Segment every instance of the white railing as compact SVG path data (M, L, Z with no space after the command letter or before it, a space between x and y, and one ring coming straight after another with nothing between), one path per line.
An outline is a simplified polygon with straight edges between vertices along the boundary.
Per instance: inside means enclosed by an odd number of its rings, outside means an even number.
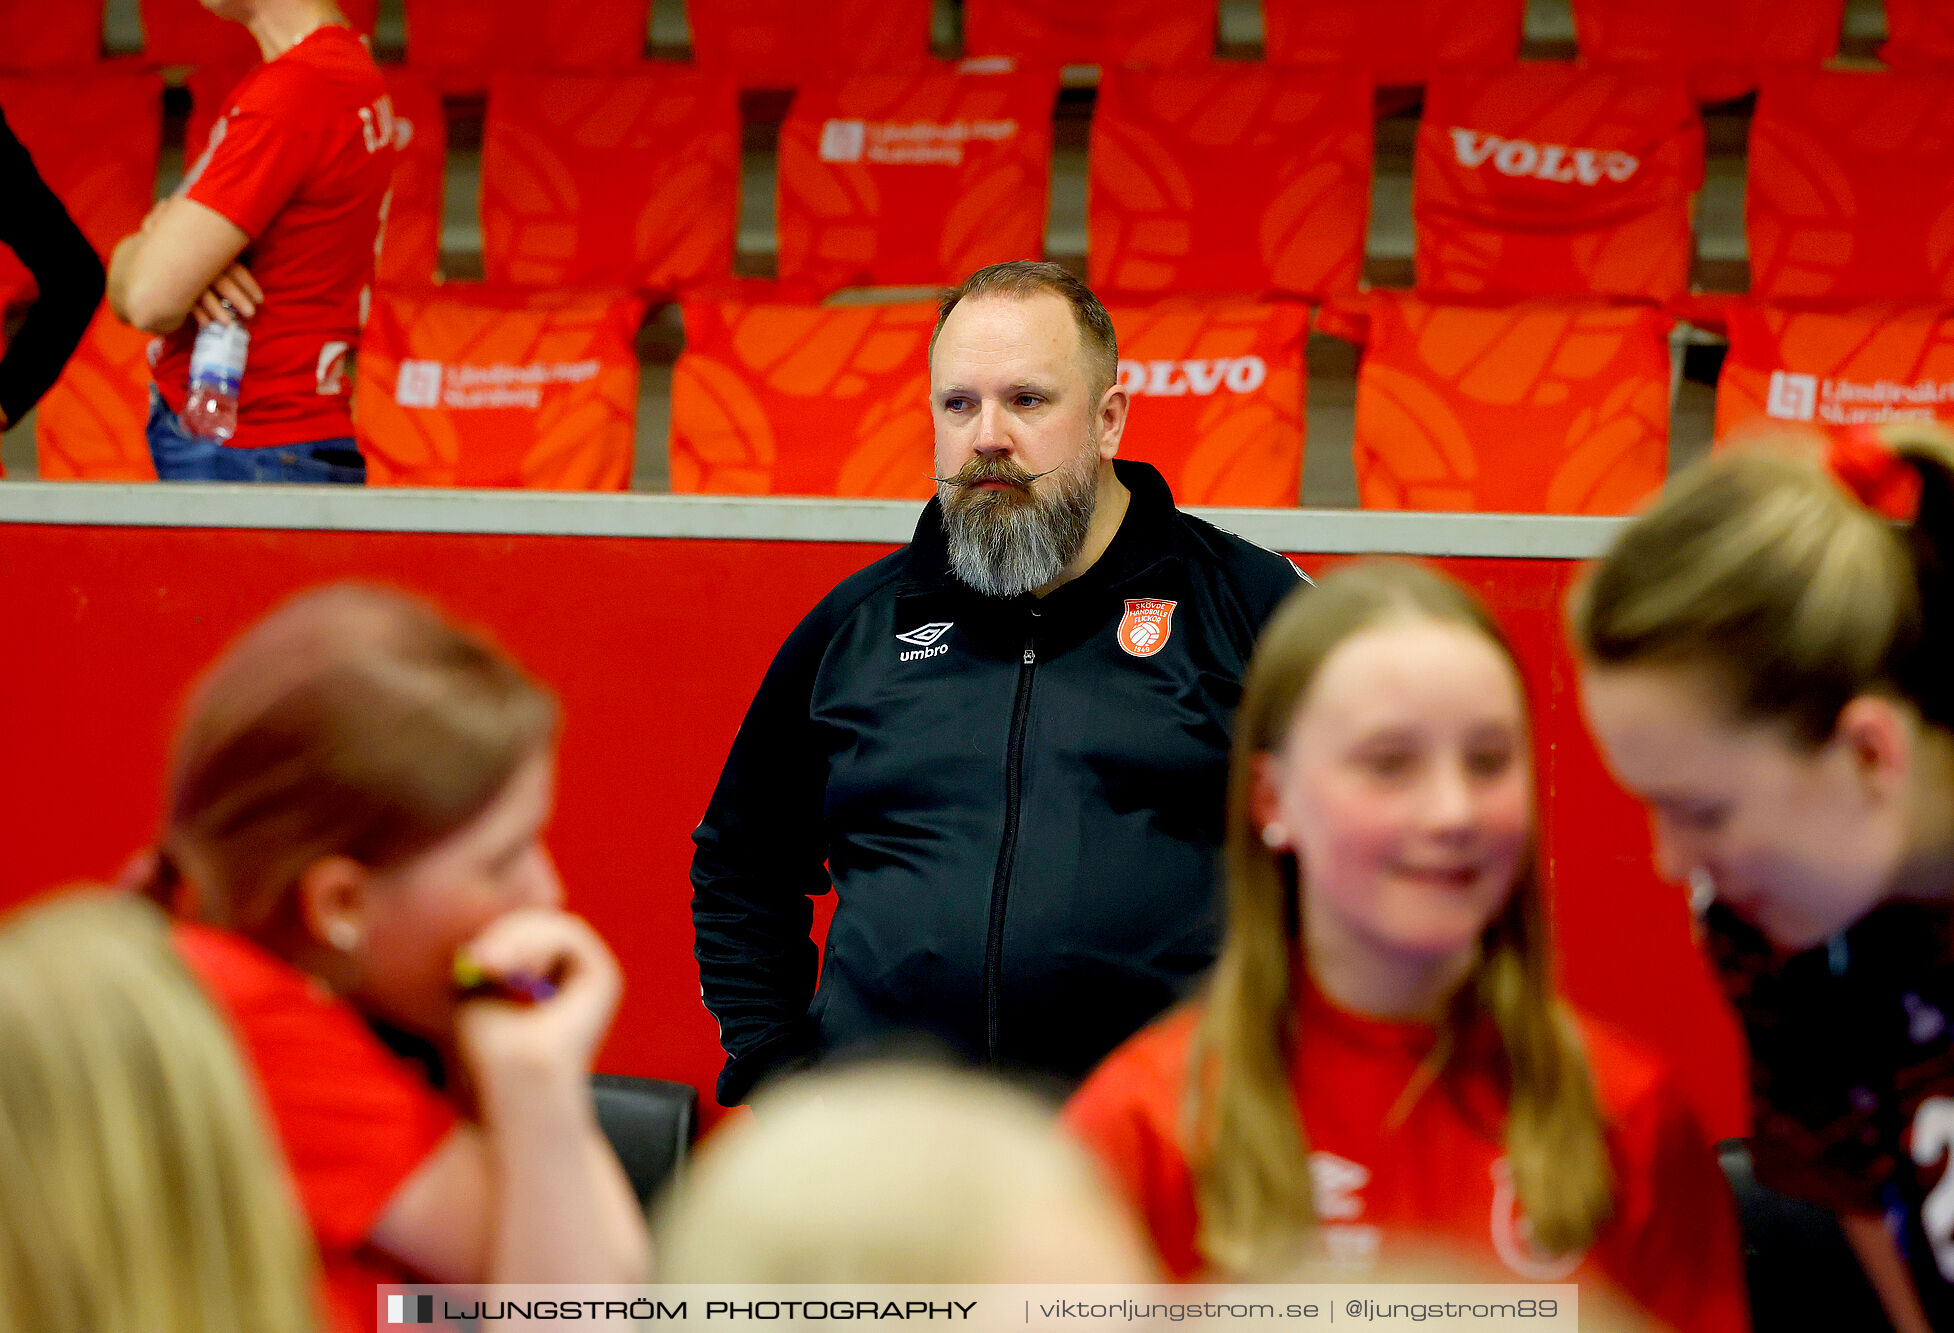
M427 489L10 482L0 486L0 524L467 533L701 539L903 543L911 536L920 508L919 502L786 497L692 496ZM1269 548L1293 552L1582 559L1600 554L1622 519L1539 515L1235 508L1193 510L1218 525Z

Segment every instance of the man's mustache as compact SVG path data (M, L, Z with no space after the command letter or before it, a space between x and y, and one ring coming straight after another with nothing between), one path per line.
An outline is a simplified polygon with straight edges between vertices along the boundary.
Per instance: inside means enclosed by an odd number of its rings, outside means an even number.
M1022 488L1030 486L1036 479L1059 470L1055 468L1033 474L1007 458L974 457L952 477L941 477L932 475L932 479L942 484L964 487L987 483L1004 483Z

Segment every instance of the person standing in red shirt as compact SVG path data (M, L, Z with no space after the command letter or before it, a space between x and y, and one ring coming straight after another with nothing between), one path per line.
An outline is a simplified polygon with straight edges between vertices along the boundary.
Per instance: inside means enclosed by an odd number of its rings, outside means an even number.
M1224 855L1229 917L1223 950L1205 995L1118 1048L1067 1105L1066 1118L1129 1194L1174 1275L1279 1279L1317 1262L1356 1275L1452 1261L1512 1280L1576 1282L1589 1295L1630 1298L1670 1326L1695 1333L1740 1333L1748 1324L1732 1200L1706 1140L1659 1061L1599 1025L1574 1018L1554 995L1535 856L1535 794L1527 700L1513 651L1483 608L1456 584L1415 564L1381 563L1345 568L1278 610L1255 649L1235 725Z
M213 13L245 23L266 58L239 86L178 191L117 246L108 271L108 300L124 322L162 337L152 352L154 375L148 436L159 476L167 480L364 482L364 465L353 439L349 371L372 281L376 244L395 156L391 102L369 51L330 0L204 0ZM243 320L251 336L233 437L222 442L195 437L181 424L197 327L211 320Z

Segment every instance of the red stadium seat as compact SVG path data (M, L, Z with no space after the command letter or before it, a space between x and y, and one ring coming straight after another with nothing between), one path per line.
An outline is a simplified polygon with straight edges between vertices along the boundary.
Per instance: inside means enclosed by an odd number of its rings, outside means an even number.
M1120 345L1119 382L1130 394L1131 406L1120 455L1153 465L1164 474L1180 504L1294 507L1300 500L1306 386L1304 352L1310 313L1303 304L1183 301L1111 310Z
M1372 155L1371 89L1361 73L1254 69L1194 73L1104 72L1092 121L1089 166L1089 278L1101 296L1204 292L1315 297L1356 290L1363 263Z
M921 499L935 492L930 473L930 376L925 363L937 306L927 301L902 305L784 305L735 301L687 301L685 349L672 373L672 491L721 495L867 495Z
M1525 0L1264 0L1266 58L1272 63L1334 64L1370 69L1378 86L1420 85L1447 67L1499 67L1517 60L1522 39Z
M1358 378L1354 455L1361 501L1366 508L1591 514L1629 513L1660 486L1665 477L1670 396L1669 319L1652 307L1540 300L1507 307L1437 304L1400 292L1370 293L1367 340Z
M43 480L154 481L156 476L145 435L151 374L147 356L151 336L122 324L103 304L78 348L34 414L38 475Z
M1015 72L994 74L937 73L914 76L861 76L802 89L781 129L778 159L778 277L791 297L816 296L850 285L951 284L986 263L1041 256L1049 190L1055 75Z
M1117 65L1157 69L1199 67L1214 57L1219 12L1215 0L964 0L964 50L973 57L1004 56L1043 63Z
M1892 68L1945 68L1954 65L1954 0L1884 0L1888 39L1880 51L1881 59Z
M817 6L801 0L696 0L687 7L695 63L702 69L731 76L742 88L790 88L808 81L837 78L859 73L908 73L927 67L930 57L931 0L830 0Z
M1752 297L1765 301L1928 302L1954 298L1954 178L1939 165L1954 159L1954 74L1789 72L1771 76L1762 85L1751 129L1746 214Z
M153 201L161 139L162 82L154 73L121 69L92 70L41 76L0 77L0 105L10 126L35 161L37 169L105 260L119 241L139 227ZM26 300L32 290L31 279L10 252L0 246L0 307Z
M1719 101L1745 94L1755 86L1762 71L1779 65L1816 67L1837 53L1845 0L1606 0L1572 0L1580 58L1591 64L1651 62L1688 73L1694 94L1705 101Z
M637 296L620 292L528 291L449 285L378 293L361 345L354 420L372 485L622 490L630 484L639 384L634 338L645 308Z
M1897 419L1934 418L1954 424L1954 306L1868 306L1804 310L1735 301L1725 311L1730 344L1718 384L1716 436L1720 440L1744 428L1773 422L1796 423L1830 430Z
M623 286L662 296L730 278L740 179L740 135L736 95L730 81L676 66L623 75L498 74L492 84L484 132L481 204L485 274L490 281L535 286Z
M28 0L10 0L0 6L0 74L39 72L86 65L100 60L103 35L103 7L80 3L32 3Z
M1693 246L1689 203L1704 174L1702 125L1679 77L1652 71L1592 71L1565 64L1538 64L1496 72L1450 72L1432 79L1418 133L1414 167L1415 267L1418 290L1431 296L1607 295L1666 301L1687 291Z
M526 0L405 0L408 62L430 76L444 92L481 92L496 71L614 72L635 69L644 61L651 0L579 0L575 3L531 3Z
M697 300L685 304L686 346L673 371L670 451L673 492L878 496L923 499L933 493L926 353L936 309L932 303L832 307Z
M242 23L217 17L196 0L139 0L146 58L161 65L250 64L261 58L258 47ZM343 0L338 6L359 33L371 38L377 18L378 0ZM68 7L74 0L49 7Z
M924 499L934 492L926 349L936 313L932 303L831 306L712 301L686 303L686 349L675 368L672 395L671 484L675 492L804 494ZM1183 503L1293 505L1298 501L1303 433L1302 345L1308 312L1298 305L1177 304L1112 312L1123 347L1119 375L1135 401L1122 454L1158 465Z

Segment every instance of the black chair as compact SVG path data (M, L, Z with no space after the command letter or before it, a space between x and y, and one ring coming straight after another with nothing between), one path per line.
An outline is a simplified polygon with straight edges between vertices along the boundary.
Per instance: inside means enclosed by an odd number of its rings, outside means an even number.
M593 1098L600 1127L619 1158L641 1206L648 1206L661 1189L680 1173L696 1132L697 1092L690 1084L624 1075L597 1074L592 1079Z
M1809 1333L1814 1329L1832 1333L1886 1333L1891 1327L1832 1211L1773 1191L1757 1183L1746 1141L1734 1138L1718 1144L1718 1158L1737 1202L1754 1333Z

